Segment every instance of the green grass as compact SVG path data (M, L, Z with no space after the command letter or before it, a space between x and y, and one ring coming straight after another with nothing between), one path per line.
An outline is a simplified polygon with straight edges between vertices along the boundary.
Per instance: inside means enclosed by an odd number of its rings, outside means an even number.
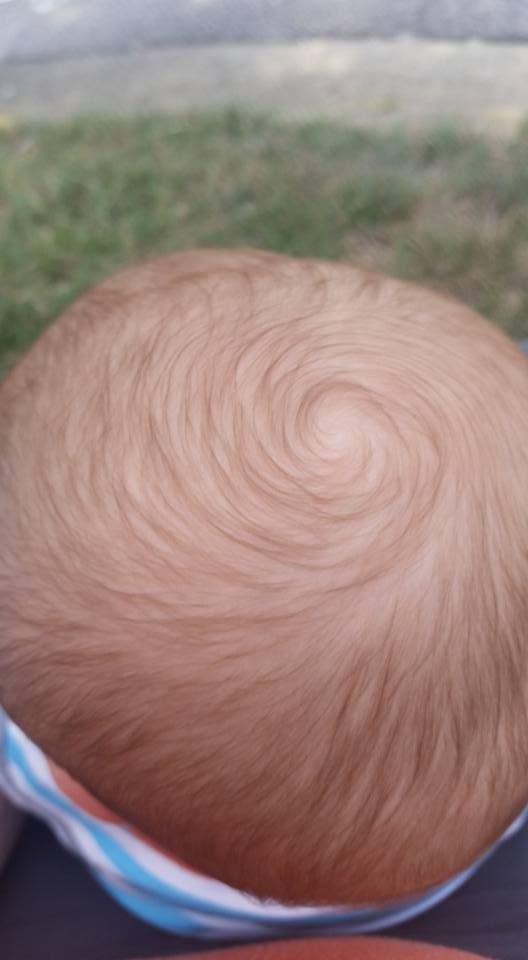
M200 245L253 245L297 254L344 258L447 290L485 313L515 335L528 335L528 125L513 143L497 143L442 127L420 137L399 130L381 134L320 122L293 126L233 111L197 115L127 119L84 117L65 124L20 126L0 133L0 363L6 365L77 293L121 265L153 253Z

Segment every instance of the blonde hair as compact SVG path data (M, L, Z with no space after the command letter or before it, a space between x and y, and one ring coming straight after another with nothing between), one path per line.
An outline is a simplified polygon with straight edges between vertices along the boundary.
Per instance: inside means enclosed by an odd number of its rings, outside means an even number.
M38 342L1 387L0 536L0 700L41 747L108 805L196 867L241 889L291 902L373 901L415 892L463 867L497 836L526 800L526 660L528 513L528 364L500 332L467 308L431 292L343 265L248 251L202 251L170 256L123 272L83 296Z

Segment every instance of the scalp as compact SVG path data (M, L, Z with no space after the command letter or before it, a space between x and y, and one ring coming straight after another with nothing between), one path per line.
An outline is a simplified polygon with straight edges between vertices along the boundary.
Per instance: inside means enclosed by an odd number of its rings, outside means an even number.
M165 258L121 273L81 298L34 347L2 387L2 615L3 652L0 696L33 737L107 803L205 871L259 894L299 901L381 900L437 882L475 856L515 814L524 797L526 664L525 650L528 451L523 449L528 400L527 364L500 333L463 306L420 289L342 265L243 251L204 251Z

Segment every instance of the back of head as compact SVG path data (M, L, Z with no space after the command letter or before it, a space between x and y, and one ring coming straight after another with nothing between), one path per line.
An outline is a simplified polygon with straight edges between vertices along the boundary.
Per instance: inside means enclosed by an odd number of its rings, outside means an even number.
M47 332L9 376L0 393L0 609L0 700L34 739L101 799L197 868L259 895L297 902L369 901L414 892L463 867L499 834L526 800L527 759L525 654L528 455L528 367L505 337L469 310L436 294L342 265L242 251L180 254L125 271L83 297Z

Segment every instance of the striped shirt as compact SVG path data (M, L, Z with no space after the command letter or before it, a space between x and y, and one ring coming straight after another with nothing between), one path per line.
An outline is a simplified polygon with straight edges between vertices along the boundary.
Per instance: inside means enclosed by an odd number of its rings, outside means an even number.
M355 909L348 907L287 907L271 901L262 901L195 872L161 850L144 836L121 822L46 758L46 757L0 709L0 788L15 805L44 820L64 845L83 859L102 886L124 907L141 919L167 931L186 936L218 940L253 939L290 934L355 934L377 931L411 919L442 901L464 883L493 851L489 851L468 869L423 895L386 904ZM514 823L493 849L515 833L528 818L526 810Z

